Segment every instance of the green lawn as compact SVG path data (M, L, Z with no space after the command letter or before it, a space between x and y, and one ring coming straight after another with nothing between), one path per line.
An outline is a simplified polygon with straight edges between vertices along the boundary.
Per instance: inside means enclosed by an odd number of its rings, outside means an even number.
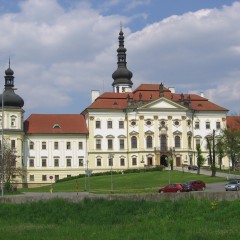
M15 240L85 240L116 240L120 239L129 240L182 240L217 240L222 239L233 240L240 239L240 233L239 229L240 223L240 201L217 202L215 208L212 208L212 203L206 200L195 200L163 201L153 202L149 201L111 200L113 201L99 200L86 200L80 203L74 203L59 199L42 202L34 202L22 204L0 204L0 239Z
M77 184L78 186L78 191L84 191L86 186L86 190L91 192L98 193L107 193L111 192L111 182L113 187L112 188L114 193L119 193L156 192L159 188L168 184L169 182L174 183L187 182L188 180L197 179L202 180L207 183L217 182L221 182L226 180L223 178L213 177L202 175L197 175L192 173L175 171L156 171L152 172L135 173L127 174L118 174L99 176L93 176L85 178L80 178L76 180L71 180L63 182L53 184L53 188L54 192L73 192L77 191ZM50 185L42 187L27 189L22 189L19 191L40 192L50 192Z

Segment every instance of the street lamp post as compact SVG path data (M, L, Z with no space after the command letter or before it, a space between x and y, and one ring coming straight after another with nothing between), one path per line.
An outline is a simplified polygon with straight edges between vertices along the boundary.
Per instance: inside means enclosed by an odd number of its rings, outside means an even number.
M2 166L1 170L2 168L1 177L1 194L3 198L4 192L4 102L3 91L2 93L2 136L1 151L2 149L1 154L2 160L1 164Z
M114 154L110 153L112 154L109 154L109 158L111 167L111 194L113 191L113 181L112 174L113 160Z

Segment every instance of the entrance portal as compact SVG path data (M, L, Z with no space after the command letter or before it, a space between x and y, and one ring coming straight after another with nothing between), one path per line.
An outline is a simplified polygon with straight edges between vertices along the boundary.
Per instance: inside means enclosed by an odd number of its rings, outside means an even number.
M160 158L160 165L162 165L166 167L168 166L168 156L166 155L162 155Z

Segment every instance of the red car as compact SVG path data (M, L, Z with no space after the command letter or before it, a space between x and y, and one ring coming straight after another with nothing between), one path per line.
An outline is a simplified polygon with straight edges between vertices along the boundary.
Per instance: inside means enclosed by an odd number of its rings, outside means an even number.
M192 180L188 182L183 184L184 187L186 191L191 191L196 190L194 191L201 190L205 190L206 186L206 185L203 181L199 180Z
M184 186L180 183L176 183L178 184L170 184L164 187L159 189L159 193L170 192L184 192L185 190Z

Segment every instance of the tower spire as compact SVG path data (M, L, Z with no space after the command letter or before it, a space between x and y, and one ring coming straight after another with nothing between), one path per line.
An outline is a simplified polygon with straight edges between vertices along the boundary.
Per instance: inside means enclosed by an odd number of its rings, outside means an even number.
M116 71L112 74L112 79L113 77L114 81L112 85L114 89L114 92L131 92L131 88L133 84L131 80L132 76L133 76L132 72L127 69L126 54L126 49L124 46L124 36L121 23L120 24L120 30L118 40L119 38L119 46L117 50L118 54L117 55L118 60L117 64L118 66Z

